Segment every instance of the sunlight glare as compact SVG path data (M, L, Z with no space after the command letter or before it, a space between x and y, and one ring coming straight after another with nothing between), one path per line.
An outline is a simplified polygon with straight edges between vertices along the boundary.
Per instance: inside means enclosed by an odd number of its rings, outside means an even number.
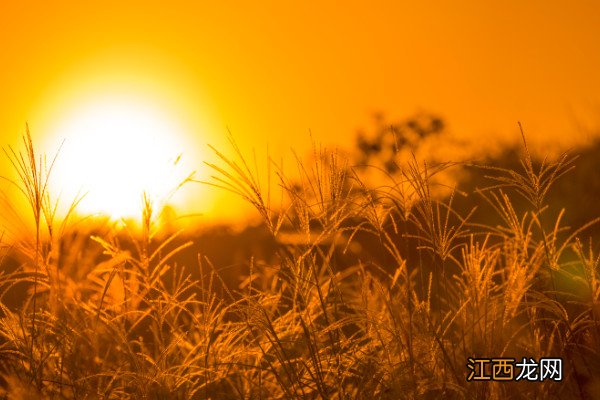
M102 213L114 218L134 217L140 214L143 192L147 193L153 201L163 201L191 171L180 161L185 159L184 150L190 146L185 142L186 134L175 118L164 111L140 99L112 97L108 96L85 103L68 112L56 125L49 136L55 143L64 140L57 162L52 172L52 188L54 193L61 193L61 199L73 199L80 193L85 195L78 208L79 213Z

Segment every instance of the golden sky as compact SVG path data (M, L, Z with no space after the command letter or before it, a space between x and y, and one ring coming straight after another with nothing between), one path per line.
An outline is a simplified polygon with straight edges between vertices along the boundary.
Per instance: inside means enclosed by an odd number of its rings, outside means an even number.
M142 103L140 114L165 113L167 124L183 136L176 142L185 149L189 164L202 173L201 160L209 153L206 142L222 147L228 127L244 148L270 146L271 151L309 148L309 129L319 141L352 147L356 129L369 126L373 112L382 111L392 118L402 118L422 109L444 116L453 135L470 138L494 138L516 134L517 121L522 121L531 137L563 140L577 133L576 125L599 127L600 103L600 1L520 1L512 0L500 2L465 1L377 2L257 2L225 1L205 2L105 1L3 2L0 6L0 97L2 146L14 143L28 121L33 135L48 148L58 145L57 132L83 108L95 105ZM211 213L217 208L215 201L198 204L195 210ZM110 160L110 148L102 150Z

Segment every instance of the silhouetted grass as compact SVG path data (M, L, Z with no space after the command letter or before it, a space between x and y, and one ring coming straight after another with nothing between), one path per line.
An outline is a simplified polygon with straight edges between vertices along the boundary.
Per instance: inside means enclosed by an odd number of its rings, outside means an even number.
M46 182L52 166L36 155L30 137L26 134L24 154L10 149L7 153L20 177L16 184L28 200L35 224L35 238L23 238L0 256L0 394L9 399L65 398L240 399L285 398L363 399L438 398L595 398L600 396L600 258L591 242L581 242L581 233L599 218L575 230L561 226L563 211L549 208L545 201L553 184L573 167L575 159L565 154L554 161L535 162L525 143L519 170L485 166L490 185L470 195L449 187L447 196L433 195L436 175L455 164L430 165L413 159L383 171L387 181L374 187L339 154L315 147L310 162L296 157L297 172L292 179L270 161L266 177L260 177L232 140L235 159L215 150L222 165L209 164L215 174L211 183L237 194L256 208L273 245L270 254L249 258L245 274L234 284L223 279L222 267L198 253L196 262L180 266L176 256L191 249L192 244L182 232L161 232L154 205L144 196L140 229L125 225L122 229L93 228L91 221L74 227L57 220ZM564 381L512 382L467 382L467 359L476 358L562 357ZM474 196L474 204L488 205L498 214L499 225L489 225L472 210L461 212L454 207L456 196ZM529 206L524 210L514 205L520 195ZM4 254L20 263L10 268ZM274 195L282 199L278 207L271 206Z

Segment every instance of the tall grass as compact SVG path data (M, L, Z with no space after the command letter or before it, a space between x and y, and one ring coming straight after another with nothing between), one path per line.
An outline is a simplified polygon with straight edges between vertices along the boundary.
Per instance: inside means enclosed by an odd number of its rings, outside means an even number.
M20 180L13 180L29 201L35 224L35 236L4 252L20 263L12 269L4 256L0 276L0 396L9 399L66 398L237 399L296 398L301 399L500 398L595 398L600 396L600 286L599 257L592 242L582 241L584 230L599 219L571 231L561 225L563 210L549 210L544 200L553 183L574 167L574 159L565 154L554 161L535 161L525 143L521 171L485 166L491 185L467 195L450 186L445 197L433 194L437 174L456 165L431 165L413 159L396 165L384 184L373 187L336 152L315 147L310 162L297 156L295 178L285 175L282 166L268 161L267 176L262 178L233 141L234 158L215 150L220 163L208 164L215 173L211 184L233 192L254 206L278 246L267 264L251 257L240 285L225 281L210 260L199 255L196 265L178 265L176 256L192 244L184 232L162 233L156 219L160 211L144 195L140 232L131 227L94 229L87 223L55 229L56 217L47 184L52 165L37 156L27 133L23 152L7 150ZM563 357L565 370L563 382L466 382L468 358ZM455 206L456 196L476 196L498 214L500 224L486 225L475 209L460 213ZM522 196L530 205L526 211L515 206L515 196ZM279 191L280 206L273 207L271 200Z

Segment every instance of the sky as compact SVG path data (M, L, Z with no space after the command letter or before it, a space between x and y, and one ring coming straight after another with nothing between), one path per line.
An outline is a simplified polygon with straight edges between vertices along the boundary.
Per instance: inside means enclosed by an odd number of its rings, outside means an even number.
M401 119L423 110L443 116L452 135L482 144L518 138L517 121L521 121L533 142L569 144L573 141L590 140L589 132L600 127L600 1L523 1L483 2L479 1L363 2L250 2L236 1L200 2L110 1L1 2L0 9L0 129L2 146L15 145L27 122L34 138L48 153L58 148L67 126L92 107L115 107L135 115L128 107L141 107L140 115L166 115L155 124L170 126L187 164L203 179L208 173L201 161L215 159L207 144L227 150L225 137L229 130L246 152L253 148L283 155L292 148L301 153L310 149L310 134L319 141L349 149L354 145L356 130L370 127L373 113L382 112L391 119ZM196 192L189 210L214 215L224 212L218 196ZM114 159L110 147L101 150L88 143L77 163L85 163L87 152L105 155L94 160L97 165ZM65 172L63 184L76 180ZM78 169L68 162L63 171Z

